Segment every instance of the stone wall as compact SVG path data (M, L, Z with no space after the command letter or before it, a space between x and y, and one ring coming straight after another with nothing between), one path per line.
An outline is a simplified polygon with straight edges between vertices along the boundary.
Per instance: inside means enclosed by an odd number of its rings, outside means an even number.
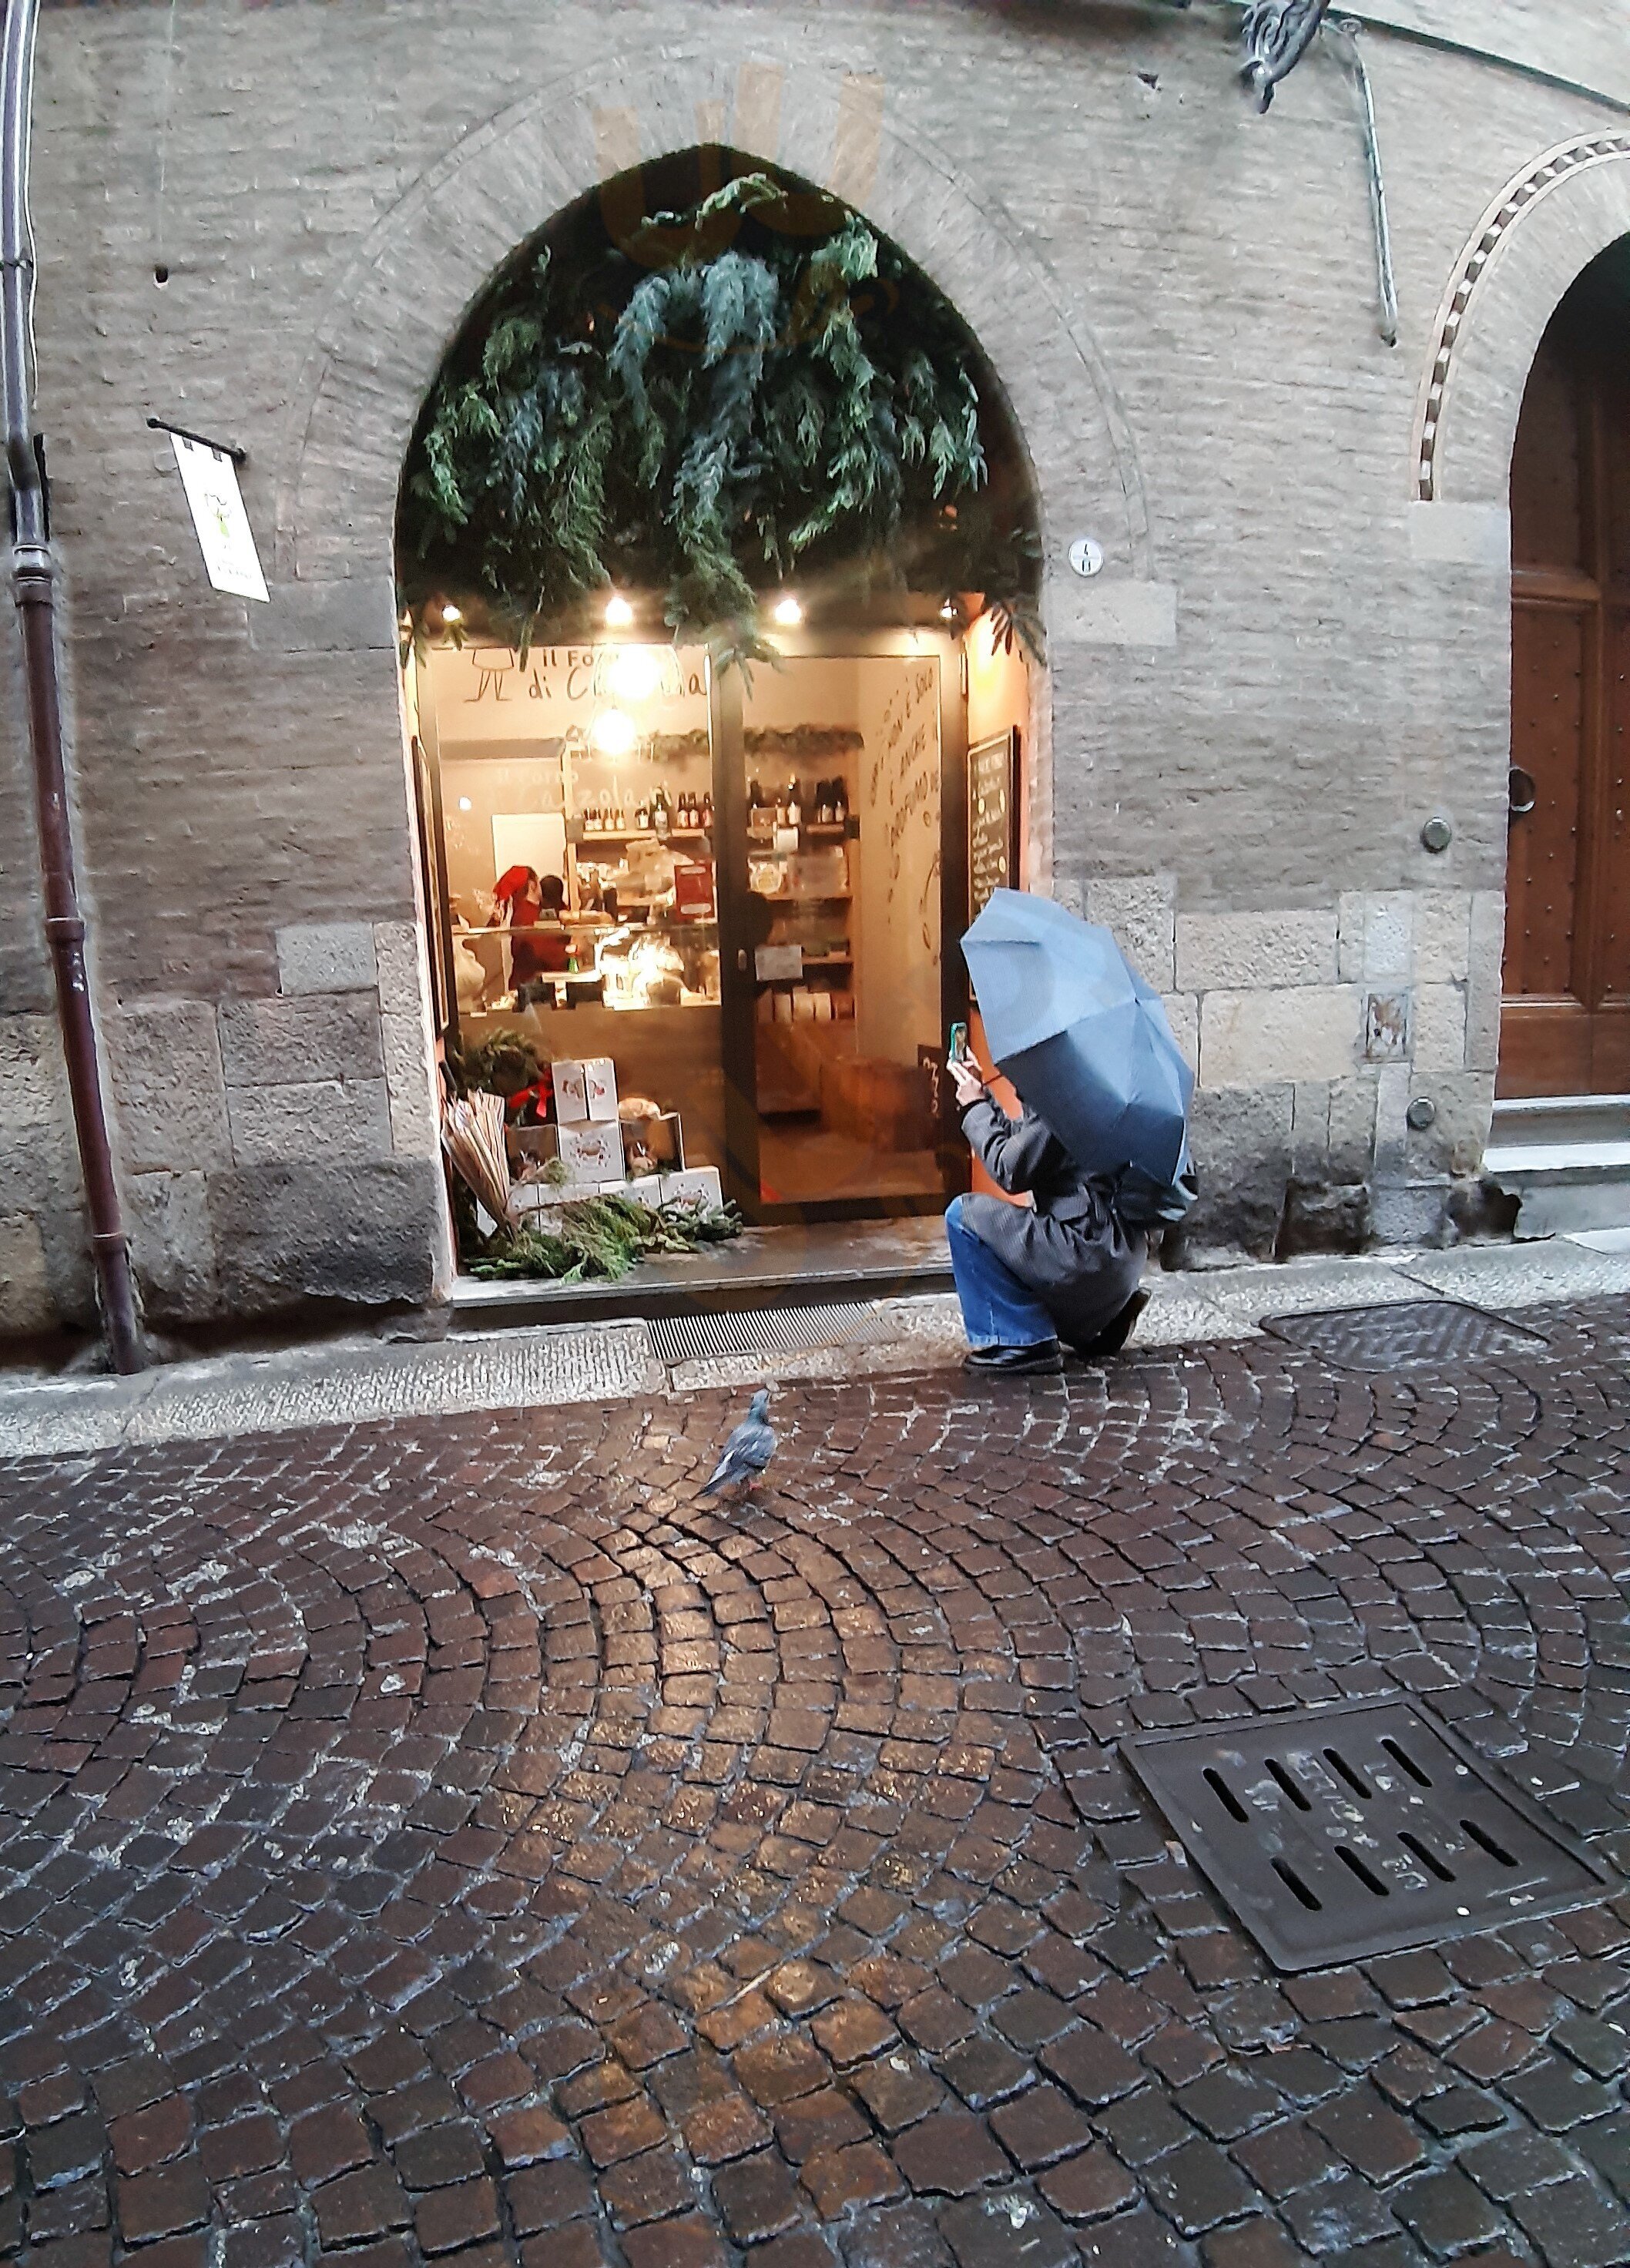
M1495 1048L1508 750L1509 608L1503 485L1519 394L1548 310L1594 252L1630 226L1630 160L1593 156L1521 208L1456 318L1449 390L1431 392L1456 277L1505 186L1546 152L1622 124L1587 94L1385 29L1377 15L1458 37L1471 18L1457 0L1375 11L1362 37L1374 80L1399 261L1404 335L1395 350L1377 332L1369 207L1353 84L1327 42L1259 119L1231 76L1230 11L958 5L958 0L344 0L344 4L48 9L40 41L35 208L41 254L40 411L72 608L66 661L87 893L121 1171L150 1304L181 1319L312 1299L432 1297L449 1267L432 1119L389 552L407 437L455 327L495 264L567 201L652 156L719 138L831 184L891 232L963 309L996 365L1021 422L1040 488L1051 673L1041 685L1029 747L1032 869L1044 884L1125 925L1197 1052L1206 1204L1186 1240L1188 1256L1237 1246L1447 1233L1475 1183ZM9 1287L0 1324L84 1314L89 1292L26 830L12 683L0 755L0 1260ZM173 463L151 411L244 445L246 495L274 587L268 608L204 586ZM1613 0L1576 0L1566 73L1609 70L1619 19ZM1487 0L1475 16L1511 55L1526 53L1526 0ZM1070 538L1103 543L1105 572L1081 581L1066 562ZM1442 426L1429 499L1417 478L1423 419ZM1422 822L1450 819L1450 849L1434 858ZM1435 1123L1411 1131L1411 1101L1432 1101Z

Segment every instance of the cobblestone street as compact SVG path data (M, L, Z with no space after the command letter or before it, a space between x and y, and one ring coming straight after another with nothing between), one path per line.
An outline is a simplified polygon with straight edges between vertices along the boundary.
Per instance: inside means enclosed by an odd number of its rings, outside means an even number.
M1629 1324L1619 1301L1530 1313L1531 1352L1371 1380L1269 1340L1151 1353L1055 1381L971 1385L951 1373L781 1389L782 1454L755 1504L713 1510L694 1494L744 1397L715 1393L146 1448L2 1466L0 2031L9 2182L0 2250L54 2268L95 2268L138 2249L146 2268L275 2268L333 2254L366 2268L438 2259L542 2268L1285 2268L1302 2258L1390 2268L1453 2259L1604 2268L1630 2260L1630 1895L1429 1949L1280 1980L1185 1859L1113 1746L1125 1732L1401 1690L1421 1697L1610 1865L1630 1869Z

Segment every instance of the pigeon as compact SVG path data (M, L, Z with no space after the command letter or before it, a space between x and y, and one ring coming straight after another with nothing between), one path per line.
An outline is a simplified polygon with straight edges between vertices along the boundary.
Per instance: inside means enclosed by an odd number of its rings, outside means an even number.
M749 1487L767 1467L777 1447L777 1435L767 1422L768 1394L764 1388L755 1392L747 1418L736 1426L729 1437L713 1476L698 1493L701 1498L715 1496L735 1483L745 1482Z

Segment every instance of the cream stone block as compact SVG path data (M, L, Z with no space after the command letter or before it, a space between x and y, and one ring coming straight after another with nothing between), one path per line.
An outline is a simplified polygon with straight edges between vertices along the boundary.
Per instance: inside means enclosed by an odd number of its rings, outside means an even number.
M0 1129L19 1131L52 1124L67 1108L66 1080L62 1061L60 1035L54 1018L40 1013L0 1016Z
M378 994L383 1014L420 1016L422 1010L422 980L419 935L416 924L406 922L383 922L373 924L373 942Z
M1200 1055L1199 1000L1193 994L1168 994L1163 996L1163 1004L1178 1047L1190 1067L1197 1070Z
M52 1329L59 1321L51 1296L48 1268L39 1223L33 1214L0 1217L0 1334L19 1336Z
M1337 916L1333 909L1313 909L1184 915L1177 922L1177 983L1181 989L1206 991L1218 988L1232 990L1329 985L1337 980Z
M1414 895L1406 892L1343 893L1339 901L1339 973L1343 981L1375 984L1407 983L1413 973Z
M1436 1070L1457 1072L1465 1068L1466 1035L1465 989L1458 983L1421 984L1415 990L1413 1017L1413 1059L1418 1073Z
M106 1018L109 1067L122 1165L131 1171L205 1169L229 1165L232 1157L216 1009L207 1001L143 1000L110 1008Z
M385 1014L382 1019L382 1042L392 1127L393 1147L397 1155L430 1156L436 1154L439 1144L423 1020L420 1015Z
M1324 1082L1298 1083L1293 1092L1292 1143L1294 1164L1298 1174L1316 1171L1323 1167L1330 1148L1331 1086Z
M1462 891L1428 891L1416 894L1414 920L1416 977L1423 984L1465 981L1469 973L1472 894Z
M1175 967L1176 880L1172 874L1159 873L1145 876L1091 878L1086 885L1085 910L1087 918L1109 927L1145 981L1161 993L1179 989Z
M1364 996L1355 988L1331 985L1254 990L1218 990L1207 993L1200 1003L1200 1083L1208 1088L1256 1086L1280 1082L1333 1081L1351 1077L1361 1053Z
M331 1163L337 1168L389 1157L393 1150L393 1129L388 1090L383 1079L350 1082L312 1080L273 1086L233 1088L228 1095L235 1161L239 1165L308 1162Z
M1505 907L1503 892L1482 891L1472 895L1470 911L1469 968L1466 1003L1465 1068L1472 1071L1493 1071L1498 1068L1504 943Z
M377 981L374 931L366 922L292 924L275 932L280 993L286 995L328 994L371 989Z

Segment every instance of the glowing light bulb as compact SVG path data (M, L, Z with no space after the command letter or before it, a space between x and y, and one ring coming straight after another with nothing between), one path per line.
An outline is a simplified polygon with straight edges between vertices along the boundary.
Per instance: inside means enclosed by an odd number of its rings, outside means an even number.
M624 628L632 624L635 619L634 610L628 600L620 593L613 593L606 604L605 619L607 627Z
M657 694L664 681L662 655L648 647L630 646L619 650L606 677L611 691L620 699L637 703L648 701Z
M466 796L461 796L458 800L458 808L462 813L469 813L473 808L472 799Z
M591 746L598 754L616 760L626 756L633 751L638 738L637 730L632 720L621 711L613 708L606 711L595 720L589 735Z
M960 612L955 600L948 597L942 605L939 610L940 618L948 622L957 622Z
M773 619L778 625L789 628L798 626L804 619L804 609L798 600L789 593L778 600L773 609Z
M464 620L462 611L454 602L447 601L442 603L439 610L443 623L447 626L457 626Z

